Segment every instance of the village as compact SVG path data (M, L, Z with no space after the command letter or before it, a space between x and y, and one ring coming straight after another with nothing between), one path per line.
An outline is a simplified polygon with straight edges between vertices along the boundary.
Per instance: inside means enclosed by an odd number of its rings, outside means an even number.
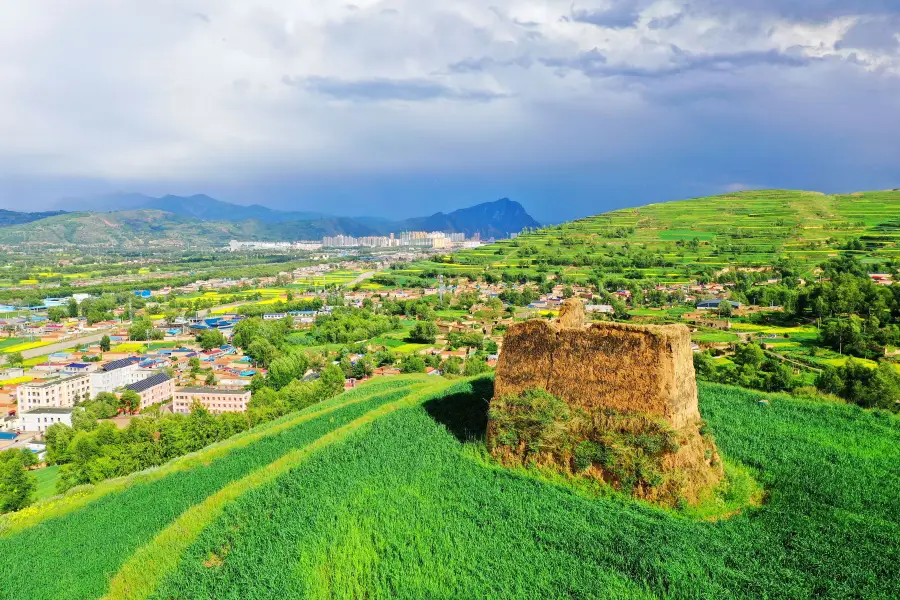
M386 302L405 303L424 301L436 309L428 319L434 323L434 334L422 340L406 339L419 317L408 320L400 335L390 334L352 344L332 345L323 351L333 364L349 364L344 389L350 389L366 379L404 374L404 355L422 356L425 374L445 375L440 366L463 364L477 353L488 369L496 364L506 329L516 322L531 318L553 318L567 297L581 300L590 319L603 320L625 315L636 322L671 321L674 306L675 321L688 324L694 336L693 352L709 351L727 357L737 341L762 340L764 349L774 349L764 341L778 335L733 327L735 318L746 319L757 313L781 311L781 306L746 306L728 299L732 283L702 283L657 285L638 292L664 298L659 308L635 309L630 288L601 293L589 285L551 283L541 294L528 284L475 281L460 276L432 287L389 287L365 282L375 270L386 268L390 262L347 261L302 267L270 277L200 280L180 286L132 291L134 301L143 307L132 311L130 301L111 310L110 319L91 322L83 316L59 316L66 307L92 300L88 294L75 294L68 298L46 298L42 306L1 308L12 315L0 321L0 329L14 345L0 340L0 348L7 358L18 357L18 364L7 364L0 375L0 449L22 446L39 453L42 434L55 422L72 426L72 416L81 403L105 394L115 396L122 407L111 421L123 428L149 410L186 414L198 405L215 414L246 411L251 401L253 380L267 376L267 368L230 341L238 324L252 315L265 321L287 322L289 330L298 334L314 327L320 317L331 314L336 294L344 307L380 311ZM371 364L376 352L393 352L402 359ZM145 321L151 329L135 337L134 322ZM301 376L307 381L319 376L312 367ZM777 284L777 279L759 281L758 285ZM181 311L162 310L167 306L181 306ZM879 276L871 277L874 283L886 284ZM241 297L239 290L254 290Z

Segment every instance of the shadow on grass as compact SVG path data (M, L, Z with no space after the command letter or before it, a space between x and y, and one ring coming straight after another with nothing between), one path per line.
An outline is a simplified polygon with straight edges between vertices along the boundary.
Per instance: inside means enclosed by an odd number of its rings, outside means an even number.
M482 378L471 382L472 388L471 392L453 394L426 402L424 406L425 411L436 421L446 426L449 431L461 442L476 441L484 441L488 417L488 406L493 393L494 386L492 378Z

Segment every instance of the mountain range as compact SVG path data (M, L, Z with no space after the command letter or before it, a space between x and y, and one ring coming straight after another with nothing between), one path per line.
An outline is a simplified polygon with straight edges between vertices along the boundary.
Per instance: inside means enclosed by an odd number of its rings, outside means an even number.
M498 237L539 225L520 204L506 198L450 212L395 221L374 217L341 217L314 212L282 211L259 205L246 206L231 204L203 195L185 197L169 195L157 198L140 194L121 193L87 198L66 198L57 204L58 211L39 213L20 213L13 211L0 211L0 244L34 243L127 246L219 246L231 240L290 241L342 234L357 236L383 235L409 230L420 230L464 233L468 238L478 234L483 238Z

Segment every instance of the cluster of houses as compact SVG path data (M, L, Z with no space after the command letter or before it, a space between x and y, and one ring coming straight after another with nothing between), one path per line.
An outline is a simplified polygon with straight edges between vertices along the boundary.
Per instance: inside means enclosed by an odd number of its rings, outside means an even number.
M18 384L4 385L0 395L0 408L4 415L0 420L0 430L43 433L53 423L70 424L76 403L93 398L103 392L120 395L128 390L137 394L141 411L156 404L174 412L186 412L195 401L215 413L245 411L250 399L249 383L256 370L250 367L248 358L239 356L235 348L227 345L207 352L188 348L163 349L140 356L107 353L103 362L71 362L71 357L61 353L51 357L51 361L28 372L39 377ZM190 366L191 358L197 357L204 369L211 370L217 380L215 386L196 387ZM5 380L28 379L25 369L8 369L1 375Z

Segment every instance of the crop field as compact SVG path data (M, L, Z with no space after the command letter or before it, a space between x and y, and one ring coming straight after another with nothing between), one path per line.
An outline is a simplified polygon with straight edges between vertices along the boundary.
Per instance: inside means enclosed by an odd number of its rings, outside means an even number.
M39 469L34 472L36 476L37 484L35 495L35 500L42 500L51 497L55 494L55 487L58 476L59 466L52 466Z
M896 257L900 249L900 191L872 192L831 196L818 193L781 190L763 190L737 193L619 210L544 229L480 248L459 252L438 267L447 274L476 272L484 270L535 273L542 262L554 269L559 268L573 280L584 280L592 269L588 265L598 260L636 262L625 269L639 272L641 278L670 283L684 283L701 270L719 270L738 267L771 267L774 256L795 259L811 271L814 266L842 252L855 253L863 262L880 263ZM433 263L416 263L413 268L391 272L398 275L412 275L437 265ZM857 238L863 243L865 250L845 251L839 248L849 240Z
M716 332L699 332L692 334L691 338L693 342L700 344L705 343L709 344L718 343L733 343L738 342L740 338L736 334L718 331Z
M28 341L24 338L14 338L3 338L0 342L0 351L5 351L9 347L17 345Z
M49 342L37 340L35 341L24 341L20 343L4 347L1 351L8 353L15 352L19 352L36 348L52 344Z
M406 376L368 384L323 404L288 416L166 466L48 502L49 513L35 511L5 522L0 544L5 597L14 598L491 598L666 598L820 597L886 598L900 595L896 566L900 556L900 476L900 418L841 404L821 404L712 385L701 386L701 409L724 457L751 470L768 495L764 504L719 521L708 521L652 507L614 493L593 495L531 473L497 468L481 451L491 379L453 382ZM29 561L21 560L21 548L28 548Z
M112 347L112 352L137 353L143 353L147 348L147 344L143 342L126 342L119 344Z
M35 377L25 376L14 378L9 379L0 380L0 386L7 385L13 385L25 383L32 381Z
M67 495L10 515L0 525L7 535L0 537L0 554L4 573L13 577L6 582L17 589L21 598L88 598L102 595L110 583L108 574L115 573L126 559L163 531L187 511L208 501L238 483L246 486L266 480L266 475L294 464L287 457L299 460L298 452L349 425L359 426L362 418L395 405L424 391L436 388L436 383L423 377L407 377L363 386L335 399L238 436L154 470L117 480L109 480L86 490L74 490ZM63 573L50 573L38 578L22 560L16 565L10 563L22 543L35 544L42 556L39 560L45 567L70 563ZM96 534L97 523L115 524L108 529L109 537ZM73 562L68 558L78 555L85 559Z

